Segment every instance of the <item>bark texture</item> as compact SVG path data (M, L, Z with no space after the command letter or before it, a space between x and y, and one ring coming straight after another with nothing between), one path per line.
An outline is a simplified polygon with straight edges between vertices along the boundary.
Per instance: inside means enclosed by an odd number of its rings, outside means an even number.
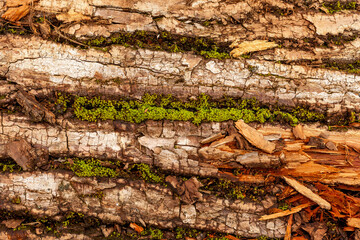
M287 223L283 218L259 221L277 201L273 196L267 195L263 201L254 202L221 198L205 191L184 203L186 183L181 183L174 177L167 177L173 182L179 196L163 185L121 178L92 178L78 177L68 171L32 171L46 165L48 154L52 158L76 157L114 160L125 164L144 163L157 167L169 174L229 179L233 182L263 185L275 181L275 176L287 176L306 181L332 185L339 184L345 189L360 187L359 165L360 131L354 128L344 132L333 132L318 124L306 124L295 129L277 124L251 124L252 130L244 123L238 128L248 130L237 132L232 121L203 123L199 125L181 121L148 121L138 124L115 121L100 121L93 123L74 119L72 114L53 114L39 99L51 98L57 92L81 96L98 96L104 99L124 97L139 99L146 93L170 94L182 100L188 100L205 93L217 100L227 96L241 98L255 98L267 105L277 104L286 107L306 106L331 116L351 112L360 112L360 50L360 27L359 0L350 9L333 12L323 1L246 0L242 1L161 0L39 0L32 2L29 15L14 26L27 26L35 34L23 36L8 33L0 35L0 160L17 159L29 172L12 173L6 172L0 174L0 210L25 211L28 215L58 219L64 217L66 212L77 212L89 217L95 217L104 223L119 224L135 223L167 229L178 227L194 228L250 237L284 237ZM255 52L239 58L218 59L202 57L197 51L169 52L110 44L103 50L83 45L87 40L108 39L119 33L131 33L137 31L144 31L153 35L172 34L178 38L211 39L226 50L233 41L270 40L275 48ZM21 232L15 234L0 227L0 238L57 239L45 233ZM225 169L247 169L260 168L266 172L258 175L236 176ZM74 233L67 231L60 239L97 239L89 233ZM0 0L0 15L16 5L10 1ZM34 18L44 17L49 20L34 25ZM300 215L294 215L295 222L301 222ZM346 66L347 71L340 71L338 65ZM309 207L313 203L305 202L300 207ZM26 158L31 158L31 165L27 165ZM338 1L345 6L349 1ZM230 147L236 144L241 145L236 149ZM93 197L101 191L102 197ZM248 140L256 135L257 141ZM19 104L23 113L12 110L19 109Z

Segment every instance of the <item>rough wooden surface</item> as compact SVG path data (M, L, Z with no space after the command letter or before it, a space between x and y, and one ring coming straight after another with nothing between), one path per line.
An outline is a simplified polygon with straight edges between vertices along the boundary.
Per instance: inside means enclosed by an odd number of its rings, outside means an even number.
M179 199L173 195L169 189L159 185L147 184L140 181L128 181L121 179L112 179L101 181L94 178L81 178L54 172L33 172L31 173L9 174L2 174L0 179L1 201L1 209L14 211L18 210L27 211L36 216L42 216L55 217L67 211L79 212L89 216L93 216L108 221L118 223L131 222L144 223L164 228L172 228L179 226L202 229L210 229L216 231L231 233L248 237L253 237L261 235L266 235L272 237L282 237L285 233L286 223L279 219L262 222L256 221L264 213L265 209L263 205L239 200L230 200L204 195L203 200L189 205L181 204ZM101 199L90 196L98 191L102 191L103 195ZM21 203L14 203L10 200L17 196L21 198Z

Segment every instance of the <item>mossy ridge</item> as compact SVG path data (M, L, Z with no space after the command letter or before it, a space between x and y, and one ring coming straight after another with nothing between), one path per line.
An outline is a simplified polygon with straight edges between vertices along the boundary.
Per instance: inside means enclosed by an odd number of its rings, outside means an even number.
M83 97L74 97L73 110L76 117L84 121L115 120L120 120L128 122L139 123L149 119L156 120L190 121L197 125L203 122L221 122L231 120L235 121L242 119L246 122L257 122L262 123L275 121L292 125L296 125L300 122L311 122L324 121L325 117L323 114L310 111L306 109L298 107L288 111L283 111L280 107L274 106L270 108L261 104L255 99L235 99L226 97L222 100L216 101L212 101L209 96L202 94L196 100L192 100L187 102L178 100L169 95L166 96L145 94L141 100L103 100L98 97L91 98Z
M347 10L357 10L358 5L357 2L353 1L354 2L342 2L338 1L336 2L331 2L323 3L323 7L325 7L330 14L333 14L340 11Z
M209 38L199 37L192 37L172 34L164 31L159 33L142 31L136 31L132 33L121 32L113 34L108 38L100 37L82 42L87 45L94 47L105 47L114 44L118 44L126 47L143 48L154 50L159 50L176 53L177 52L193 52L206 58L210 58L223 59L230 58L228 44L220 44Z
M353 62L329 62L322 66L323 68L327 68L332 70L343 71L353 74L360 74L360 60L357 60Z
M132 164L124 171L124 163L117 161L113 161L101 160L92 158L84 159L74 158L70 160L72 163L69 161L64 164L59 166L59 168L70 170L74 172L74 174L80 177L101 177L114 178L119 177L135 179L142 179L147 182L152 183L160 183L165 185L165 173L156 168L144 163L138 163ZM101 199L103 194L99 192L91 196Z

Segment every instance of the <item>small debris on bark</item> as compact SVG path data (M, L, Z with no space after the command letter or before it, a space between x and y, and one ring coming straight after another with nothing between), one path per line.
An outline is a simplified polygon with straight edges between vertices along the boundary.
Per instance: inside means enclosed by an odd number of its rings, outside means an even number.
M114 231L114 227L108 227L105 225L101 225L100 227L101 231L106 238Z
M306 138L306 137L303 131L303 126L300 124L299 124L292 129L292 130L295 137L297 139L305 140Z
M243 120L240 120L235 123L236 127L239 131L239 133L247 139L251 144L260 149L268 153L273 153L276 147L276 145L275 144L264 139L264 136L259 132L255 129L246 124Z
M140 226L135 223L130 223L130 227L137 232L140 233L144 231L144 229Z
M301 184L297 181L288 177L283 176L284 180L292 187L297 191L304 196L308 198L316 203L322 208L329 210L331 209L331 204L322 198L318 195L313 192L308 188Z
M201 144L205 144L210 143L217 140L225 137L225 134L222 132L215 134L211 136L200 141Z
M338 150L336 144L333 142L330 141L325 144L326 146L326 148L329 148L327 149L336 151Z
M230 52L230 55L236 58L241 57L241 55L246 54L252 52L266 50L272 48L274 48L278 46L275 42L269 42L265 40L264 40L244 41L240 43L240 41L236 40L228 47L232 48L236 48Z
M316 223L311 223L307 224L304 226L302 226L302 229L309 233L311 240L322 240L326 234L326 233L328 229L325 223L315 222Z
M231 136L228 136L224 138L218 140L214 142L211 142L213 143L209 146L215 148L219 146L224 145L228 143L233 142L235 137L234 135L229 135Z
M292 225L293 223L293 215L292 213L289 217L286 229L286 233L284 239L285 240L291 240Z
M173 189L180 197L180 199L183 203L188 204L192 204L198 201L201 201L203 197L202 198L202 194L199 191L199 189L202 185L197 179L196 177L193 177L186 181L180 181L174 176L167 176L165 180L165 181L169 183Z
M315 137L310 137L309 141L307 145L312 146L316 148L325 149L326 147L323 139Z
M21 225L21 223L25 220L23 219L12 219L8 220L5 220L0 223L4 224L7 228L12 228L12 229L16 228Z
M35 99L35 97L22 90L19 90L16 96L16 99L19 104L23 107L25 112L34 122L38 122L45 121L50 123L51 124L55 124L56 120L55 115L47 109Z
M9 157L10 157L20 166L26 171L28 170L32 170L36 167L43 167L47 166L48 162L48 158L49 154L47 149L39 145L34 145L34 147L24 139L20 139L9 143L6 146L6 150Z
M283 217L292 214L299 212L303 209L313 205L313 203L304 203L306 204L302 204L295 207L291 208L291 210L287 210L283 211L268 215L265 215L258 219L262 221L267 220Z

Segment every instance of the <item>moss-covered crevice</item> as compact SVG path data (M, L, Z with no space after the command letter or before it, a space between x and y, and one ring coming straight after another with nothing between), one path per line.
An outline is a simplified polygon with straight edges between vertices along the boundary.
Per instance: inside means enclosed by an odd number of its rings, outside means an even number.
M350 62L328 61L321 67L326 68L339 71L343 71L348 73L360 75L360 60L355 60L357 61Z
M182 101L170 95L145 94L140 100L125 99L113 100L105 100L98 97L88 98L83 96L65 95L64 94L57 97L53 106L54 109L65 109L72 112L76 118L85 121L118 120L129 122L138 123L148 120L192 121L195 125L204 122L219 122L231 120L235 121L242 119L246 122L257 122L261 123L270 122L277 122L283 124L295 125L299 123L319 122L330 125L347 125L351 123L360 121L360 117L359 113L351 112L342 113L342 115L329 115L316 111L309 110L309 108L305 106L290 107L286 106L280 106L276 104L269 105L261 103L254 98L248 99L225 97L217 100L213 99L207 95L201 94L198 98L187 101Z
M72 99L72 111L77 118L86 121L113 120L118 120L130 122L139 123L149 119L154 120L192 121L195 125L204 122L219 122L231 120L235 121L242 119L246 122L257 122L261 123L268 122L280 122L295 125L301 122L311 122L324 121L325 117L323 114L311 111L300 107L294 108L289 111L275 105L271 106L267 106L262 104L255 99L237 99L226 97L220 100L212 100L208 95L201 95L196 99L188 101L181 101L169 95L166 96L145 94L141 100L131 100L127 99L117 100L103 100L98 97L92 98L74 96Z
M333 2L327 2L322 5L327 11L328 13L333 14L340 11L347 10L359 10L359 4L355 1L345 2L339 1L335 1Z
M133 32L121 32L113 34L108 38L101 37L85 41L83 43L89 46L96 47L100 47L106 50L106 47L114 44L118 44L126 47L141 48L171 52L192 52L198 55L204 56L206 58L214 58L221 59L230 58L228 44L221 44L209 38L184 36L173 34L164 31L159 33L142 31L137 31Z

